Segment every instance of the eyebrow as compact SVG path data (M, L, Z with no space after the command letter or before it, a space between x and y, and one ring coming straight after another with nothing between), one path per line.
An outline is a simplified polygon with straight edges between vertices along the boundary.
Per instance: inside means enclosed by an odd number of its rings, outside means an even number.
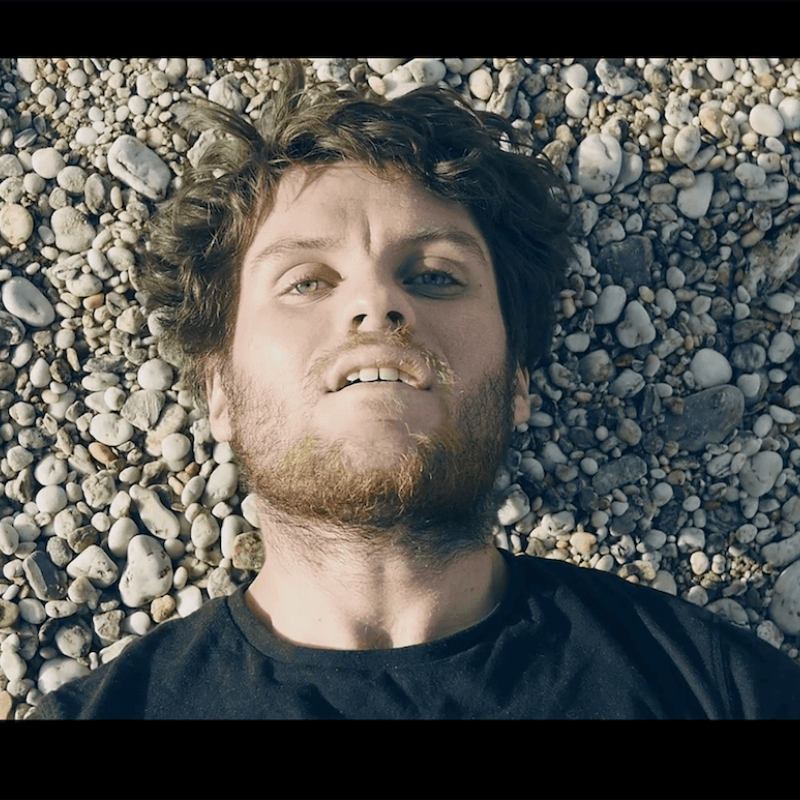
M427 230L390 242L390 249L400 250L423 244L443 242L456 245L478 257L486 266L490 266L486 253L476 237L464 230L454 227L446 227ZM305 250L317 250L334 249L341 244L342 240L331 237L311 237L305 238L283 237L267 245L254 256L251 262L251 268L257 268L271 259L284 255Z

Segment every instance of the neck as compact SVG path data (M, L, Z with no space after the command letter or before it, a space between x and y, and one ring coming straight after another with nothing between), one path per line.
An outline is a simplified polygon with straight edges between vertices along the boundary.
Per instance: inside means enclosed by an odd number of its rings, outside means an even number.
M252 611L280 637L296 645L341 650L389 649L426 643L461 631L483 620L503 598L507 587L506 562L493 545L456 554L444 561L418 558L391 544L391 532L384 532L379 542L365 542L363 532L348 538L347 532L299 529L260 514L265 551L265 564L245 596Z

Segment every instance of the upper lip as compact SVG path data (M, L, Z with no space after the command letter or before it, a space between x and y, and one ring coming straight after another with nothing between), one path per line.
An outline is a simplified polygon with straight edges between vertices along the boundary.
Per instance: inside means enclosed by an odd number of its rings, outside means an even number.
M326 386L329 392L336 392L348 385L347 376L355 371L367 368L391 367L408 375L414 388L425 390L430 388L432 380L431 371L422 359L412 351L393 349L382 347L366 347L361 349L349 351L339 358L327 374Z

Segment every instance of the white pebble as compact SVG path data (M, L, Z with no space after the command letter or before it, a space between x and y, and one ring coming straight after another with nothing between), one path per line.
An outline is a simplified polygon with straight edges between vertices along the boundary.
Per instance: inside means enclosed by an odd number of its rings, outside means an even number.
M46 694L59 688L70 681L89 674L90 668L71 658L65 657L57 657L47 660L42 666L39 673L37 687L42 694Z
M727 80L733 76L735 69L735 65L733 60L729 58L711 58L706 61L706 69L716 81L721 83Z
M94 416L90 422L89 431L93 438L102 443L112 447L116 447L130 440L133 434L133 427L130 422L114 412Z
M10 203L2 208L0 212L0 234L7 243L14 246L24 243L31 237L34 227L34 220L27 208L15 203Z
M52 179L56 177L61 169L65 166L65 160L61 153L53 147L45 147L34 152L31 158L31 164L34 171L44 179Z
M656 337L656 331L645 308L637 301L631 301L626 307L624 320L616 329L616 334L619 342L625 347L634 348L642 344L648 344L654 341Z
M795 345L793 337L787 331L779 331L773 337L768 352L768 356L773 363L783 363L791 357L795 350Z
M167 363L160 359L151 359L142 364L137 373L137 382L142 389L161 391L169 389L173 382L173 370Z
M627 299L627 294L623 287L612 284L604 288L599 297L597 302L593 308L594 320L596 324L606 325L616 322L619 318L625 306Z
M608 134L591 134L582 141L575 152L573 164L573 178L588 194L596 194L610 191L619 176L622 166L622 150L619 142Z
M34 470L34 476L39 483L43 486L49 486L61 484L67 479L68 469L67 461L63 458L58 458L54 453L49 453L44 456Z
M683 215L692 219L699 219L707 214L713 192L714 186L714 176L709 172L703 172L696 176L694 185L680 190L677 197L677 206Z
M702 575L709 569L709 557L701 550L691 553L690 560L690 564L692 571L695 575Z
M68 500L66 492L61 486L55 485L50 486L46 486L37 492L35 499L36 506L40 512L51 514L56 514L67 506Z
M175 597L176 603L176 609L180 617L184 618L195 612L202 606L203 602L201 590L197 586L189 585L177 592Z
M577 119L581 119L586 116L591 99L588 93L582 87L571 89L564 98L564 109L569 116Z
M697 351L691 362L689 368L694 376L697 387L703 389L728 383L732 379L733 371L729 361L721 352L708 348L704 348Z
M783 98L778 106L778 110L783 120L785 130L793 131L800 128L800 99L793 96Z
M783 133L784 127L784 122L782 117L778 110L769 104L763 103L759 103L751 109L749 116L749 123L754 132L760 135L778 137Z
M45 327L51 324L55 317L55 311L51 303L37 287L29 280L21 276L14 276L3 283L2 292L2 302L5 309L26 323L34 327Z

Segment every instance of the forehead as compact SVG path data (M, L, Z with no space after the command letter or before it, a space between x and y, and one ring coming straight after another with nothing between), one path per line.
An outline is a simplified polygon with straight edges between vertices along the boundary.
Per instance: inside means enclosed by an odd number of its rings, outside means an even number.
M360 235L378 242L415 235L422 238L440 231L461 235L462 244L472 247L481 258L490 264L489 250L469 211L454 201L441 199L402 173L390 167L376 174L360 163L347 161L318 168L293 167L282 176L275 191L269 209L265 211L249 253L275 240L301 236L305 238Z

